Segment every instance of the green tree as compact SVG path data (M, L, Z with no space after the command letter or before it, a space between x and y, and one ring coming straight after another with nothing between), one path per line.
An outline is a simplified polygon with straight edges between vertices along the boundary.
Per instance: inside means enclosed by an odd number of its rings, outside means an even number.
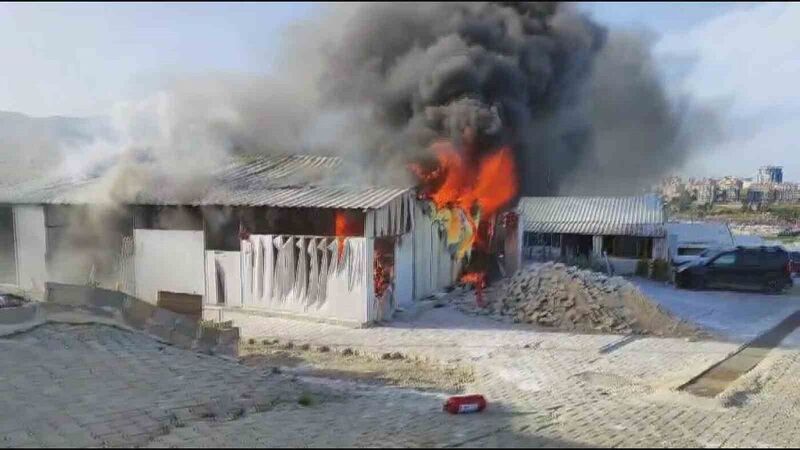
M684 190L680 192L679 196L671 200L670 206L673 211L679 212L683 212L688 211L691 207L693 200L691 194L687 191Z

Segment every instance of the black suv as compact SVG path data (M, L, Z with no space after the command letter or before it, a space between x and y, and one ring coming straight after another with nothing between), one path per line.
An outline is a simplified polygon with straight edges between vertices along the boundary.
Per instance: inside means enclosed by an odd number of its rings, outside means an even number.
M774 293L779 293L792 284L789 253L780 247L740 247L717 251L676 268L675 279L676 286L682 288L691 288L756 289Z

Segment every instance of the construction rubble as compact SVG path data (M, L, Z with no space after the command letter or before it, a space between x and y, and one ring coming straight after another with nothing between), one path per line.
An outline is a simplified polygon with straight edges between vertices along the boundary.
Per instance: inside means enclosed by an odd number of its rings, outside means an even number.
M498 320L539 325L567 331L590 333L642 334L662 336L698 336L699 332L697 328L678 319L652 302L634 285L621 277L609 277L603 274L552 262L535 265L519 272L485 292L486 304L484 308L475 307L473 295L461 295L460 308L474 314L486 315Z

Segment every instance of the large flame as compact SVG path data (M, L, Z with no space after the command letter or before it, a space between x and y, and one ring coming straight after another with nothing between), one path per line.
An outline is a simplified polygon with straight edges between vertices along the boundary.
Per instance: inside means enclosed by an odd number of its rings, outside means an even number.
M425 170L417 164L411 167L421 181L423 189L422 195L434 204L436 211L435 219L444 223L449 245L457 245L456 254L459 259L469 256L474 248L481 248L487 253L494 229L495 215L517 195L518 183L512 152L509 147L502 147L491 152L477 156L469 133L465 133L466 149L459 149L451 141L440 140L430 145L438 163L434 169ZM477 306L483 307L483 289L486 284L486 272L481 269L468 271L461 276L460 281L475 286Z
M502 147L478 158L477 161L470 161L465 151L459 151L450 140L438 140L431 145L431 149L436 157L438 164L434 169L425 171L420 165L412 165L412 170L416 173L423 185L423 194L435 205L437 212L436 218L445 224L449 244L458 243L457 253L460 259L468 254L476 244L481 244L479 229L482 223L489 224L496 213L513 199L517 192L518 185L512 151L507 147ZM492 230L483 230L485 235Z

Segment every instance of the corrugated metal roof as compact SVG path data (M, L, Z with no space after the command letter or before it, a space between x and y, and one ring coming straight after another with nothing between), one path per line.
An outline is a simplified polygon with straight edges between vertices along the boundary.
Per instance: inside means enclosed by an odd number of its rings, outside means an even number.
M301 187L269 188L265 189L250 189L243 191L222 191L222 189L215 189L204 197L201 201L192 203L196 205L229 205L252 206L294 207L369 209L380 208L396 197L409 192L409 188L367 187L305 186Z
M0 187L0 202L5 203L19 204L54 203L71 203L71 199L80 197L80 193L98 183L96 178L63 178L59 179L34 179L24 183Z
M541 233L555 233L597 235L665 236L663 204L656 195L630 197L524 197L520 199L518 208L526 231Z
M254 156L237 158L211 175L212 181L196 192L191 192L189 197L171 180L165 178L163 183L153 183L136 192L134 198L128 199L127 203L136 204L181 205L214 205L369 209L380 208L396 197L410 192L410 187L384 186L374 186L342 183L349 178L341 173L342 160L336 157L303 155L283 156ZM103 191L103 174L98 174L92 177L35 180L0 190L0 203L54 204L81 204L97 198L93 193Z

